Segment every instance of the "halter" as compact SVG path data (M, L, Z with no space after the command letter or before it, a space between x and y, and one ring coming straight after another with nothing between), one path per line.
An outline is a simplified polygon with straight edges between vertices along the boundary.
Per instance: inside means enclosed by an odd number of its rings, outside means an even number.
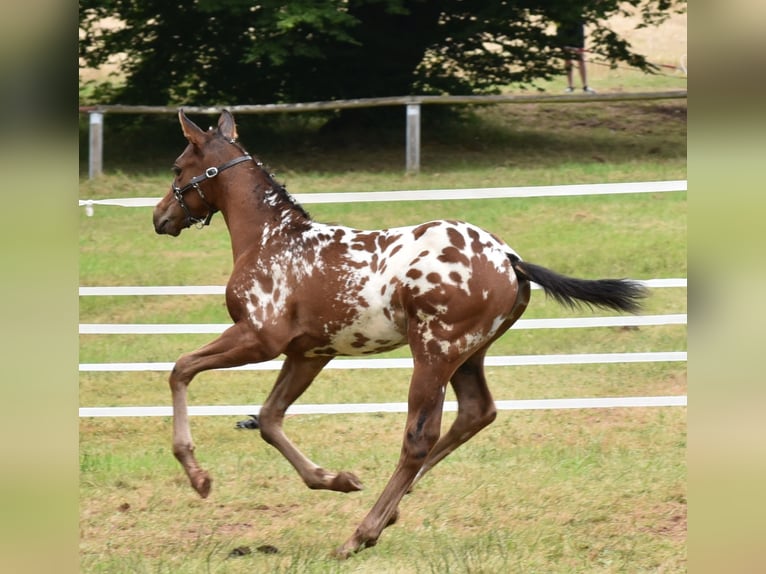
M240 163L247 161L252 160L252 156L246 154L229 161L217 167L208 167L203 174L192 178L189 183L180 188L173 184L172 185L174 196L186 214L189 225L193 224L200 228L209 224L213 216L218 210L208 202L199 184L204 181L215 177L221 172ZM208 213L205 218L197 218L191 215L190 211L184 201L183 196L185 192L193 188L197 191L202 201L208 209Z

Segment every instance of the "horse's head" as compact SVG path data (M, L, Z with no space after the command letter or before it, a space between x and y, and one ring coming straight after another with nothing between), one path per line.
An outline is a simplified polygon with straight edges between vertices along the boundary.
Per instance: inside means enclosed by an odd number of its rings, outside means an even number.
M154 228L157 233L178 236L182 230L193 225L201 226L208 225L212 217L219 209L219 196L221 187L218 180L218 174L240 163L253 160L235 142L237 135L234 117L225 109L219 118L217 128L204 131L192 121L180 110L178 114L183 133L189 142L186 148L173 164L175 177L169 191L156 206L153 213Z

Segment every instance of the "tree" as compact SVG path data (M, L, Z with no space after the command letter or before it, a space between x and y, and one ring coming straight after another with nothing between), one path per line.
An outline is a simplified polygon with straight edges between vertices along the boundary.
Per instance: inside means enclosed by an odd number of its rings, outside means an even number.
M274 103L431 93L471 94L492 93L509 84L531 87L535 82L561 73L563 51L555 36L554 23L575 13L594 26L588 46L614 64L625 63L650 72L653 67L639 54L634 53L628 43L606 27L605 18L631 10L640 12L644 25L658 24L674 11L685 10L686 0L535 0L490 0L482 2L463 0L263 0L257 4L246 0L79 0L80 37L79 52L82 67L98 67L119 54L123 55L121 73L126 81L113 85L102 85L96 93L101 101L140 104L175 104ZM118 22L113 27L104 27L104 21Z

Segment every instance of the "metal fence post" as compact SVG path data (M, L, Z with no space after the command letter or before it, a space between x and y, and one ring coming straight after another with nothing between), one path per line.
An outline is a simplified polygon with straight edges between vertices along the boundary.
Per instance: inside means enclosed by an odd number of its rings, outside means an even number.
M103 123L104 113L97 111L91 111L89 114L89 178L91 179L102 174L103 152Z
M406 109L406 171L409 173L418 173L420 168L420 104L407 104Z

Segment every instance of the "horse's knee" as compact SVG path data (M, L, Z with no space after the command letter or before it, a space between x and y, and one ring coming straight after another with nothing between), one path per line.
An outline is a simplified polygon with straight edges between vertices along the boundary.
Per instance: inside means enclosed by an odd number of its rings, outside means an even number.
M169 381L172 390L174 390L180 386L187 386L195 374L191 369L191 362L190 355L183 355L177 359L172 369Z

